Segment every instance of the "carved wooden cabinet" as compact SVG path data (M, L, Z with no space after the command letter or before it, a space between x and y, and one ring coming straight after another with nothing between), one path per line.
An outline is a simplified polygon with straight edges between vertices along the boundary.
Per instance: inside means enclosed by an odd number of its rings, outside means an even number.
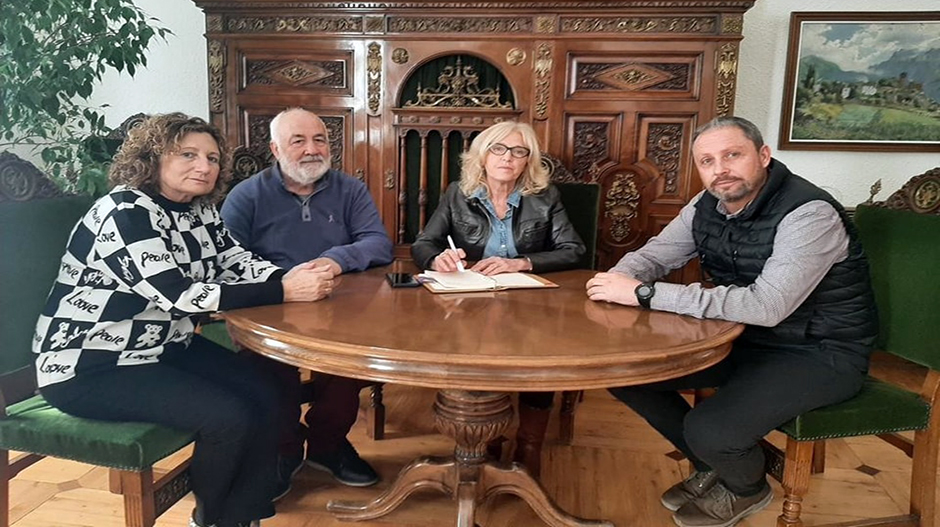
M603 269L659 231L701 187L688 154L693 129L717 115L732 113L743 17L755 0L455 1L318 2L277 0L193 0L206 14L210 116L240 148L236 170L245 175L257 170L267 157L268 123L277 112L289 106L303 106L321 115L330 131L334 166L367 182L400 257L433 209L447 181L458 178L457 157L476 132L505 118L530 122L540 135L543 147L571 170L558 177L602 186L597 265Z

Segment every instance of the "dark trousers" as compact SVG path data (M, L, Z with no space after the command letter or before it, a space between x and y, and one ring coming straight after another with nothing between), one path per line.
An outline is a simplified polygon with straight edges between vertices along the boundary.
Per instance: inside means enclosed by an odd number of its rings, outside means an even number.
M552 405L554 396L554 392L519 392L519 402L533 408L540 409L549 409Z
M245 522L275 515L271 500L275 491L277 442L277 406L280 395L274 379L257 371L245 359L199 336L194 336L188 349L165 352L156 364L118 367L110 370L80 375L68 381L43 388L41 392L50 404L71 415L101 420L148 422L196 432L195 446L190 469L193 490L207 524Z
M246 351L257 367L277 377L282 388L282 400L280 404L280 442L279 451L284 455L303 450L303 441L307 441L307 455L329 454L339 448L357 419L359 406L359 392L374 382L319 373L315 373L311 386L302 385L298 368ZM303 416L306 427L299 425L301 404L311 401L311 406Z
M643 417L691 461L698 471L714 469L728 488L737 494L750 495L761 491L766 484L764 473L764 455L758 443L767 433L798 415L815 408L839 402L856 395L866 375L847 361L834 356L827 357L796 350L783 351L740 347L736 345L730 356L722 362L703 371L676 379L645 385L613 388L609 391ZM692 408L676 390L718 387L717 393Z

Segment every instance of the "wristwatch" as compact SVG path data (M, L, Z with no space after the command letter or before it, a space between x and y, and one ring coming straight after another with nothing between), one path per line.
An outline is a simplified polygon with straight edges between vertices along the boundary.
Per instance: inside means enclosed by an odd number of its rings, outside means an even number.
M635 289L635 295L640 306L647 309L650 309L650 302L655 293L654 283L640 283Z

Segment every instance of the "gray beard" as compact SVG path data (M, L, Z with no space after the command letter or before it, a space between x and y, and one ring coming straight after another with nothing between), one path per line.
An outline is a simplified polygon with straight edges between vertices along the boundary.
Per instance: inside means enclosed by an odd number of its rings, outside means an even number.
M322 178L331 167L331 159L325 158L318 163L314 164L306 163L299 161L280 161L281 169L282 173L296 183L303 186L313 185Z

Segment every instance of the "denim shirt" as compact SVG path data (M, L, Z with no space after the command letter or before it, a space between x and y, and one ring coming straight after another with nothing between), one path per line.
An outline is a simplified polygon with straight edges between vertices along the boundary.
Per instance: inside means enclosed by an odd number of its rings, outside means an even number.
M478 199L483 205L489 218L491 229L483 253L483 258L493 257L514 258L518 256L513 235L513 227L512 220L514 210L518 208L521 200L521 192L517 189L510 194L507 200L507 212L504 218L500 219L497 214L493 204L484 188L480 187L473 193L472 197Z

